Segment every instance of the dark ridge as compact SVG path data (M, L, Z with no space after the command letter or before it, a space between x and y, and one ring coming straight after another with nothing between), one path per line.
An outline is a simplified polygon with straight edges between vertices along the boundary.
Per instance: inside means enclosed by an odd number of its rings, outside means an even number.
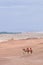
M37 38L26 38L26 40L33 39L39 39Z

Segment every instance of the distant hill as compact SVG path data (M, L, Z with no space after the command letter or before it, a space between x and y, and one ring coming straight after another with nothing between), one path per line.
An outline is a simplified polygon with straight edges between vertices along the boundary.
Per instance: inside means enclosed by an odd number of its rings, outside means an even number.
M21 34L21 32L0 32L0 34Z

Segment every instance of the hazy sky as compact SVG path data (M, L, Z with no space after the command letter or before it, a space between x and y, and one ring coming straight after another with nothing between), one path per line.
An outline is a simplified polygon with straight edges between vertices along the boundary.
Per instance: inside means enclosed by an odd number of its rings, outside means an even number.
M43 31L43 0L0 0L0 31L14 32L34 32L37 31L35 32L39 31Z

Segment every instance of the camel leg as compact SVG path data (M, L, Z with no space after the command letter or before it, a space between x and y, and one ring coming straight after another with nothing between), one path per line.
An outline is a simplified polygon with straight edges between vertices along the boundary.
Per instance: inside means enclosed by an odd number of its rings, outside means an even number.
M31 53L32 55L32 50L30 51Z

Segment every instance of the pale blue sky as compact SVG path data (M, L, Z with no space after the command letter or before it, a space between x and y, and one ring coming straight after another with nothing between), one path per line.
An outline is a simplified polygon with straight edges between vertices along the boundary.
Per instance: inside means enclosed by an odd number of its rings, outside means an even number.
M0 0L0 33L1 31L14 32L34 32L43 31L43 0Z

